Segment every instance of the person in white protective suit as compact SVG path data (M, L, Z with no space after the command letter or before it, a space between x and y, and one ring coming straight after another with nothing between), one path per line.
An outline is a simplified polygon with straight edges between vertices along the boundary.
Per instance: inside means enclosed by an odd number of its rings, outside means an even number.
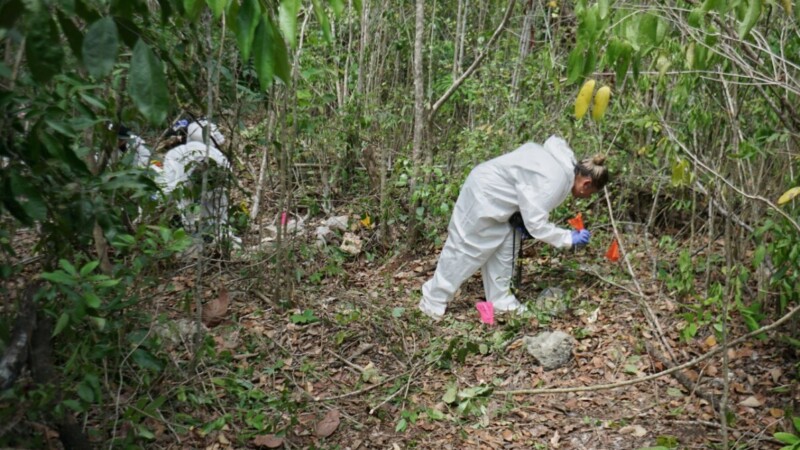
M603 165L605 158L599 155L577 163L572 150L561 137L551 136L544 144L526 143L514 151L478 165L472 170L462 187L448 227L448 236L441 253L434 276L422 286L422 298L418 307L423 313L436 320L442 318L448 304L463 283L480 268L487 301L491 302L496 311L518 311L523 307L510 290L514 259L514 248L519 245L517 234L509 223L510 217L519 211L528 235L559 248L588 245L590 235L589 230L575 231L559 228L548 221L549 213L566 199L570 192L577 198L588 198L608 182L608 171Z
M224 143L225 139L214 124L208 124L202 120L186 124L180 124L178 128L185 128L186 142L171 149L164 155L162 169L156 180L164 193L168 195L187 185L197 164L202 164L210 160L214 162L220 169L230 170L230 164L227 158L216 146ZM209 227L208 231L218 231L227 224L228 198L223 186L209 186L205 195L198 201L193 198L180 195L177 202L184 226L194 232L200 231L202 219ZM203 133L206 125L210 132L209 144L206 145Z
M109 124L109 129L116 129L118 142L117 149L121 155L132 150L133 154L132 163L134 167L141 168L146 168L150 165L151 151L145 144L144 140L131 132L128 128L121 124Z

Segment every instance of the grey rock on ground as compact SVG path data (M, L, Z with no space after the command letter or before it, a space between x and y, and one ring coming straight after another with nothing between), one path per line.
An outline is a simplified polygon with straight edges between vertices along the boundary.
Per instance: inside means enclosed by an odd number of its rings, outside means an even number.
M552 316L558 316L566 312L568 307L567 300L567 296L564 290L558 287L548 287L539 294L534 303L535 310L542 313Z
M561 331L555 331L553 332L544 332L534 336L524 336L523 341L527 350L542 366L546 370L550 370L562 367L568 363L572 357L572 351L575 341L573 337L568 334Z
M152 329L153 333L161 338L163 347L168 350L173 349L182 344L188 345L192 341L197 330L195 322L184 318L178 320L155 324ZM205 324L202 329L206 329Z

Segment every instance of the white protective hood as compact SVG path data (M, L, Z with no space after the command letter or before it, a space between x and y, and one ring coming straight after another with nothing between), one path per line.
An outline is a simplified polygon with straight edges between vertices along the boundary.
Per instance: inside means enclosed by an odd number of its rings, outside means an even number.
M195 122L190 123L187 128L187 142L195 142L204 143L203 134L204 127L209 123L205 120L200 120ZM217 145L222 146L225 142L225 137L218 129L216 124L211 123L208 127L212 139L210 143L212 145Z

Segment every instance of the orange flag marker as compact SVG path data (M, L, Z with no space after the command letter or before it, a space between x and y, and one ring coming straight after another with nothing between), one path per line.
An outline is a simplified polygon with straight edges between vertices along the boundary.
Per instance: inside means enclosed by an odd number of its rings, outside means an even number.
M620 257L619 245L616 239L614 239L608 249L605 255L606 258L611 261L614 262L618 261Z
M582 215L583 214L579 212L574 218L568 220L569 225L570 225L574 228L579 231L585 229L583 222Z

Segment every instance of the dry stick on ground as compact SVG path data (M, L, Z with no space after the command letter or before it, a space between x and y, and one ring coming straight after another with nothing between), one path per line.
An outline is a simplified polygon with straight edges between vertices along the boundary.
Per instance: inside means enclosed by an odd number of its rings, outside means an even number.
M421 363L412 368L407 381L405 389L400 388L386 398L380 403L376 406L370 409L369 415L374 415L375 411L398 395L401 392L405 391L407 396L408 389L414 376L418 373L420 368L422 365Z
M365 368L362 367L354 363L353 363L334 352L326 348L326 352L335 357L341 361L348 366L356 370L361 374L363 375L365 372Z
M683 370L687 368L693 367L721 352L723 348L719 346L714 349L694 359L666 370L647 376L616 383L585 386L578 387L560 388L525 389L515 390L495 391L494 395L524 395L555 394L579 392L591 392L614 389L642 383L654 380ZM792 319L800 310L800 306L796 306L778 320L769 325L764 326L756 330L746 334L728 343L728 348L733 347L757 336L774 330Z
M642 309L653 331L672 360L675 360L675 356L671 348L667 342L662 329L655 315L647 303L643 300L645 296L631 265L627 252L618 232L609 194L607 188L604 188L604 193L609 213L609 216L613 230L614 235L622 254L628 271L637 290L640 295L636 297L638 303Z
M322 398L312 396L305 391L306 390L299 386L296 386L302 389L300 390L307 395L311 401L318 402L322 402L336 400L361 394L369 391L383 385L400 377L408 375L411 371L407 371L400 374L393 376L375 384L366 388L361 389L356 391L335 396Z

